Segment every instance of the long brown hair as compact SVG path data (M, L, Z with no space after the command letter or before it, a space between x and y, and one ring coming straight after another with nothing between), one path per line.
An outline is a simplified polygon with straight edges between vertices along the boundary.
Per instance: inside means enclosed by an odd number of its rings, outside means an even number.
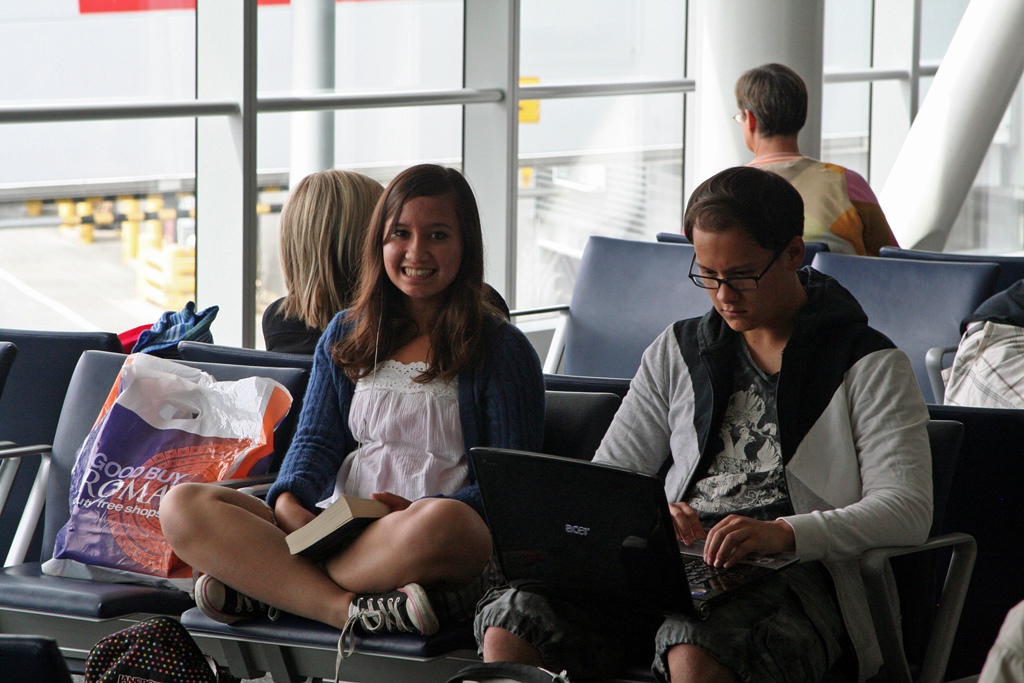
M423 164L404 170L388 185L375 208L367 235L356 298L346 317L355 329L332 348L332 356L353 382L369 375L379 360L386 359L421 332L406 308L405 295L390 281L384 265L383 250L388 222L399 217L406 201L420 197L452 196L459 223L463 252L458 273L446 291L440 314L429 333L431 352L427 370L415 379L419 382L428 382L438 377L448 381L466 367L479 367L485 354L483 333L486 323L499 313L483 296L483 274L484 266L482 230L476 201L468 182L457 170L437 165Z
M379 182L360 173L331 169L307 175L297 184L282 211L280 238L280 261L287 292L280 310L282 315L301 319L308 327L323 331L338 312L347 308L354 297L366 234L373 209L383 189Z

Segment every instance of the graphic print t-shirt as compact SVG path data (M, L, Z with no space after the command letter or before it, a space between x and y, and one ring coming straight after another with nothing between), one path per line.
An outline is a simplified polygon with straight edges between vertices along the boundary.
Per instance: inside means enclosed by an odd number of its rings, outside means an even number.
M720 433L711 437L708 445L709 451L716 454L707 471L694 485L687 503L697 512L705 528L709 528L729 514L739 514L756 519L771 520L792 513L788 491L786 487L778 433L776 402L777 375L767 375L753 362L745 343L741 343L733 383L733 392L730 397Z

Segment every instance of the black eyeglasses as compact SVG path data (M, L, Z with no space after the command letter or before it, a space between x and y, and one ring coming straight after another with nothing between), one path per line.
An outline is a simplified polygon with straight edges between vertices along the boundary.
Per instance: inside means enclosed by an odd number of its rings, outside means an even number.
M691 261L688 277L695 285L701 288L711 290L717 290L723 285L727 285L734 291L747 291L756 290L760 281L785 250L784 246L775 252L772 258L759 275L755 276L750 276L719 278L694 274L692 270L695 263L695 253Z

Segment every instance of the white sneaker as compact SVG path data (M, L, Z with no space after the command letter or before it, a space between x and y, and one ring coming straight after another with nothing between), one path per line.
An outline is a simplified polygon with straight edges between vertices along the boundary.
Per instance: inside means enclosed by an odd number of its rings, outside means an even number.
M411 583L385 594L358 596L352 603L349 610L349 620L358 619L363 629L368 633L387 632L403 632L420 634L429 636L435 634L439 629L439 622L424 589L416 583Z
M221 623L230 624L266 616L275 621L279 614L278 610L243 594L231 588L208 574L203 574L196 582L194 590L197 607L208 617Z
M439 622L424 589L416 583L410 583L393 591L382 594L357 596L350 606L348 619L339 637L335 679L339 679L343 661L354 652L354 640L351 636L352 630L357 624L362 626L363 630L370 633L387 632L402 632L420 634L429 636L439 632Z

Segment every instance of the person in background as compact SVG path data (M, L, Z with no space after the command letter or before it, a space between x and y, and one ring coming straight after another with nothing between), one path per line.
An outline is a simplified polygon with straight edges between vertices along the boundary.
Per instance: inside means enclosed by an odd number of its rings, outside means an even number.
M629 658L639 637L655 650L653 671L658 681L818 682L836 661L854 659L862 681L876 673L882 661L859 569L859 555L872 547L919 544L927 538L932 516L931 457L927 431L928 413L908 357L872 327L856 299L834 279L801 265L804 254L802 200L793 186L774 173L747 166L724 170L700 185L690 197L684 219L685 234L695 247L688 277L707 292L712 309L702 317L675 322L651 344L593 460L662 478L678 540L689 544L703 538L705 562L727 568L749 554L794 553L800 562L714 608L707 619L665 613L659 604L626 606L532 586L492 590L480 603L474 630L485 661L512 661L566 671L574 678L612 678ZM605 504L617 504L612 491Z
M1024 354L1020 353L1024 345L1024 280L1020 280L1006 289L995 294L979 305L975 311L961 322L960 331L962 335L952 364L945 379L943 402L947 405L1016 409L1024 409Z
M736 81L735 92L739 111L734 118L740 124L745 145L756 156L749 164L780 174L796 187L804 202L804 240L825 242L833 252L878 256L881 246L898 246L897 241L873 192L864 178L848 168L815 160L800 154L797 135L806 122L808 97L806 85L798 74L784 65L771 63L748 70Z
M403 171L388 186L377 205L366 239L357 295L350 309L335 316L317 344L310 378L294 438L266 501L224 487L185 483L173 487L163 499L159 517L166 537L179 557L203 575L195 583L196 604L210 619L230 623L271 614L270 607L342 628L342 642L350 628L433 634L442 622L431 595L461 592L479 582L477 598L486 584L492 543L467 455L474 445L535 450L543 445L544 389L540 360L524 334L508 322L485 297L483 238L477 205L469 184L456 169L422 164ZM290 553L285 535L304 526L341 494L386 502L392 512L373 522L349 545L321 563ZM464 617L472 617L473 598Z
M280 233L280 263L287 294L269 305L263 313L262 328L267 351L312 354L321 335L336 313L349 307L358 278L358 268L371 214L384 188L379 182L360 173L332 169L308 175L297 184L282 211Z

